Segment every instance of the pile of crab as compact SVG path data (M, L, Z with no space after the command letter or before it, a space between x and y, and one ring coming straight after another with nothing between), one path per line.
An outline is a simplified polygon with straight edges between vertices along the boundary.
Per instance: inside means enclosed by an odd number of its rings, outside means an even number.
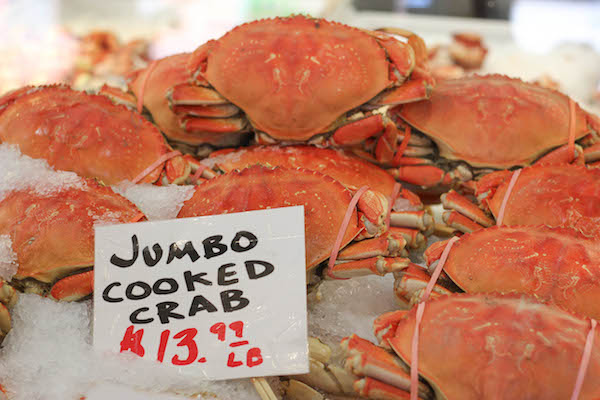
M330 348L315 339L310 341L310 374L285 378L287 399L322 399L329 395L380 399L585 398L600 398L600 348L593 345L600 292L600 168L600 119L586 112L563 93L502 76L471 76L436 82L429 67L427 49L420 37L401 29L366 30L303 16L248 22L190 52L157 60L130 76L129 93L106 86L94 95L63 86L25 87L0 97L0 143L14 145L28 157L45 159L52 168L78 173L86 183L47 193L27 187L0 194L0 237L9 237L17 273L0 283L0 339L11 332L10 308L17 302L17 292L32 292L62 301L89 299L93 288L93 226L98 219L109 218L120 224L146 220L145 214L109 186L124 182L196 186L178 213L179 218L299 205L305 206L307 290L317 298L322 281L392 273L396 280L392 289L404 310L381 316L374 323L380 347L351 334L341 342L348 356L343 365L337 365ZM418 196L435 203L440 196L446 212L436 220ZM433 233L453 238L432 244L424 253L426 266L414 264ZM65 252L64 241L73 244L77 252Z

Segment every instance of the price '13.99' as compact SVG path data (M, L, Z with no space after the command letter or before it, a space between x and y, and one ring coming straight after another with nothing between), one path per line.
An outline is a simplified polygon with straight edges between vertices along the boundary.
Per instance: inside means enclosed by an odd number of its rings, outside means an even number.
M229 353L227 361L227 367L233 368L245 365L249 367L253 367L262 364L263 360L260 348L254 347L250 348L244 352L244 347L251 345L248 341L243 339L244 323L241 321L234 321L227 326L224 322L216 323L209 328L210 333L215 334L218 341L225 342L232 339L232 333L234 341L227 345L232 348L240 348ZM169 360L173 365L180 366L190 365L195 362L201 363L205 363L209 360L199 354L199 349L195 339L199 331L195 328L189 328L180 331L171 336L171 330L163 330L161 334L156 358L158 362L164 362L167 347L173 342L170 339L176 340L176 346L185 348L184 354L176 354ZM130 351L141 357L145 357L146 351L142 344L144 329L134 330L134 326L130 325L126 330L120 345L120 352ZM229 335L228 336L228 331L232 331Z

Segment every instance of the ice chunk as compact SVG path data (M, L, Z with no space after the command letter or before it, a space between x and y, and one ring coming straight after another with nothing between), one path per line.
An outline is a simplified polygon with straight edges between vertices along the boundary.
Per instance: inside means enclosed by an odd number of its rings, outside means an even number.
M394 278L391 274L383 277L377 276L370 276L354 278L346 280L325 280L320 287L322 301L309 303L308 323L309 329L309 335L318 337L330 346L337 347L342 338L354 333L368 340L376 341L372 331L372 324L375 318L386 312L399 309L393 291Z
M16 254L12 251L12 242L9 235L0 235L0 278L10 281L17 271L18 267Z
M17 146L5 144L0 144L0 201L11 191L32 188L38 193L46 195L60 191L66 188L75 187L83 187L85 184L84 180L72 172L54 171L45 160L37 159L33 159L20 153Z
M176 393L196 399L237 399L260 400L249 380L240 380L211 382L195 379L179 374L177 369L138 358L129 354L107 356L96 354L91 346L91 302L73 303L62 303L30 294L22 294L13 311L13 328L5 340L0 351L0 383L8 390L11 400L55 400L78 399L99 384L107 383L126 385L137 390L157 393L162 392ZM277 383L271 378L270 383ZM147 399L153 398L148 394Z
M180 186L176 185L160 186L156 186L149 184L141 184L135 185L128 182L124 182L116 186L112 187L114 191L122 195L131 201L146 215L149 220L157 220L172 219L176 217L184 202L193 196L194 186Z

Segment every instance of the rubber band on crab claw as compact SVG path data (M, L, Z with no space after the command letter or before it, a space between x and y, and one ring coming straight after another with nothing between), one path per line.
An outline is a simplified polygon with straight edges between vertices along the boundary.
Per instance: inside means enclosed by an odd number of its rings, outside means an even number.
M369 189L368 186L362 186L354 195L351 200L348 206L344 217L341 224L329 258L328 265L327 274L329 278L340 280L350 279L348 278L343 278L335 277L331 272L336 262L343 238L349 224L353 211L361 197L365 192Z
M189 176L191 177L189 178L192 184L196 184L197 182L201 177L204 171L208 168L209 168L207 165L200 163L197 168L193 175Z
M518 178L522 170L523 169L519 169L514 171L503 199L499 211L497 221L497 226L502 226L503 218L504 220L505 209L507 205L510 196Z
M155 169L163 163L173 158L181 155L180 151L172 151L164 154L149 166L141 172L131 181L135 184L139 182L152 172Z
M448 242L444 249L439 262L426 287L421 300L417 307L414 334L413 333L411 352L410 375L411 380L410 387L410 400L418 400L418 390L414 390L418 387L418 355L419 333L420 324L424 315L425 303L428 299L442 271L451 249L453 245L460 237L454 236Z
M393 187L393 188L390 200L387 211L386 221L385 226L389 229L390 226L392 210L396 201L397 198L402 188L401 184L397 182L396 182Z

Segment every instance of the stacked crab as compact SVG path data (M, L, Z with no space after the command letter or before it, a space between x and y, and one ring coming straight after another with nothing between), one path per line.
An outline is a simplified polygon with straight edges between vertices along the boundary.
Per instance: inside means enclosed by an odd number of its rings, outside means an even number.
M0 285L0 331L3 336L11 328L8 307L15 303L15 288L65 300L84 299L92 291L93 225L98 216L110 215L123 224L146 218L135 206L105 186L121 182L198 185L177 216L188 217L304 204L308 285L311 290L325 278L341 279L368 274L396 274L395 294L407 305L420 304L411 310L383 316L375 324L382 348L354 336L343 341L349 355L345 370L330 364L329 349L315 340L311 341L311 374L288 381L288 398L323 398L322 391L381 399L412 398L563 398L575 388L583 398L599 397L600 351L596 345L584 359L590 367L577 368L584 348L590 347L589 322L564 310L595 318L600 314L595 301L600 275L600 173L591 167L600 160L600 121L560 93L501 76L477 76L435 83L428 66L426 46L418 36L399 29L370 31L296 15L245 24L187 54L181 54L155 61L132 77L128 94L106 86L95 96L60 86L19 89L0 98L0 143L14 144L27 156L45 159L56 169L72 171L86 179L83 185L49 193L27 189L6 194L0 200L0 234L9 236L19 269L10 282ZM429 270L410 262L408 250L422 248L435 223L413 190L429 196L453 188L441 198L449 211L437 226L440 233L469 232L457 240L436 243L425 252ZM62 241L76 242L80 251L71 255L60 251ZM575 385L578 368L587 378ZM432 271L442 276L437 284L429 278ZM531 296L492 294L487 292L527 294Z
M304 205L307 237L306 256L310 287L316 286L322 277L342 278L373 273L381 275L401 270L409 264L408 249L421 247L432 228L433 221L416 195L400 187L386 171L355 156L334 150L310 146L258 147L213 155L205 165L191 155L174 151L156 126L128 106L137 101L130 95L105 86L98 95L79 92L64 86L24 87L0 97L0 144L16 146L26 156L45 159L55 169L77 172L83 179L79 185L51 191L28 186L3 193L0 199L0 236L8 239L18 269L8 282L2 282L0 301L0 329L2 338L11 329L9 309L16 301L16 289L67 301L89 298L93 285L93 225L106 218L121 224L145 219L144 214L134 205L107 186L127 181L160 185L201 183L180 212L180 217L250 210L291 205ZM357 76L364 66L357 59L345 73L351 94L365 90L357 104L344 91L324 100L336 107L315 126L290 129L290 137L309 135L316 129L326 134L345 123L347 113L379 92L385 91L388 101L405 96L410 99L425 97L430 84L424 70L409 77L418 67L414 48L382 33L367 32L323 21L296 17L271 21L274 32L278 23L307 30L307 40L319 45L317 35L322 31L338 32L337 43L326 44L326 53L312 59L309 65L331 67L324 59L350 57L356 38L366 59L373 59L371 67ZM363 125L377 131L368 135L375 142L380 131L387 130L396 143L395 126L383 111L369 110L355 111L351 128L339 135L345 138L356 132L363 134ZM174 110L194 116L203 110L213 116L208 124L231 123L218 112L239 108L220 100L214 105L197 106L183 100ZM214 89L193 86L193 71L180 82L172 82L177 97L205 93L219 98ZM242 144L245 133L234 131L235 140L223 139L231 135L218 129L203 136L202 144ZM158 100L161 82L145 77L143 87ZM185 117L179 130L184 132L203 123L199 117ZM297 88L300 95L316 90L307 83ZM66 242L77 244L74 254L62 245ZM386 147L373 142L368 150L375 154L374 147ZM187 61L176 66L187 72ZM202 63L200 49L194 60ZM169 132L169 126L160 125L164 133ZM317 76L324 72L317 69L311 72ZM290 73L281 65L282 74ZM257 27L250 23L244 29ZM361 144L364 139L352 139Z

